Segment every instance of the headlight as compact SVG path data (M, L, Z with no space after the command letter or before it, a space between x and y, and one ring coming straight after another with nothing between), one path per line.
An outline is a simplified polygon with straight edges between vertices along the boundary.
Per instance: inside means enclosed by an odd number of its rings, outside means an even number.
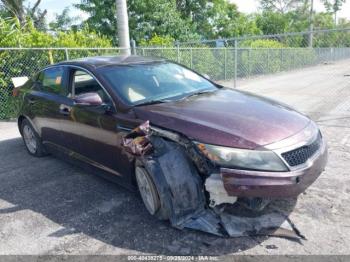
M197 146L202 153L208 158L219 165L225 167L238 168L254 170L269 171L288 171L288 169L282 161L274 152L270 151L262 151L241 149L204 144L200 143L196 143Z

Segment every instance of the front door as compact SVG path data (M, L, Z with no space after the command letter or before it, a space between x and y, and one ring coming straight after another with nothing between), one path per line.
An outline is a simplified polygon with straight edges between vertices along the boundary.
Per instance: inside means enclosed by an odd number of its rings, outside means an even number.
M105 90L101 86L90 73L81 69L70 68L70 82L73 98L78 95L93 92L99 94L104 104L99 106L83 105L74 105L71 112L71 116L76 124L75 129L75 133L79 136L80 146L79 154L84 158L83 160L99 168L116 175L126 174L131 172L131 164L132 160L121 150L121 138L125 133L119 131L117 127L119 122L117 112L112 100Z

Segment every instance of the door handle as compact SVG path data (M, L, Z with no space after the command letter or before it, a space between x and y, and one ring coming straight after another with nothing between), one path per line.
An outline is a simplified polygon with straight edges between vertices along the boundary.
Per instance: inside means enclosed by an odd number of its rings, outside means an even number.
M71 108L70 107L66 107L60 106L59 113L63 115L67 115L66 116L70 115Z
M125 131L129 132L133 130L132 129L122 125L117 124L119 125L116 126L118 131Z

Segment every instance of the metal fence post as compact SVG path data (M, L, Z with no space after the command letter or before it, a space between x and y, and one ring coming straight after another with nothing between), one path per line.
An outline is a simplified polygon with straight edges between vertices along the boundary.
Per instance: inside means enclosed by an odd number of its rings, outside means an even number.
M248 76L250 79L251 75L251 52L252 48L250 48L252 47L248 48Z
M51 48L49 51L48 49L48 58L49 64L54 64L53 56Z
M267 48L267 69L266 67L267 73L270 73L270 69L269 71L270 67L270 51L269 50L271 49Z
M238 46L237 39L235 39L234 42L234 51L235 55L234 62L234 88L238 87L237 86L237 74L238 58Z
M65 50L65 56L66 60L69 60L69 55L67 47Z
M131 54L136 55L136 41L133 39L131 39Z
M190 68L193 69L193 50L191 46L190 51Z
M283 71L284 70L283 61L283 48L281 48L280 51L280 63L281 61L280 66L280 71Z
M179 44L177 41L176 45L177 49L177 62L180 63L180 51Z
M224 50L224 79L227 80L227 48L225 45Z

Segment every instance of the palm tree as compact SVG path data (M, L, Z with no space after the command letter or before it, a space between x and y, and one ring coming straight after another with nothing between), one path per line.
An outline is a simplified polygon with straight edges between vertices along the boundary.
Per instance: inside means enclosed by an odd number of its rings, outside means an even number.
M25 12L22 0L1 0L2 3L4 8L8 10L13 16L17 17L21 24L24 24L25 22Z
M127 9L127 5L126 0L116 0L116 1L117 23L119 47L124 48L126 49L122 49L122 53L125 54L130 55L130 46L129 29L128 18Z
M47 10L41 11L38 8L41 2L41 0L37 0L33 6L28 8L24 7L24 0L0 0L2 4L3 7L11 13L14 17L18 18L19 21L22 26L25 24L26 20L26 16L28 16L32 18L35 26L41 25L47 13Z

